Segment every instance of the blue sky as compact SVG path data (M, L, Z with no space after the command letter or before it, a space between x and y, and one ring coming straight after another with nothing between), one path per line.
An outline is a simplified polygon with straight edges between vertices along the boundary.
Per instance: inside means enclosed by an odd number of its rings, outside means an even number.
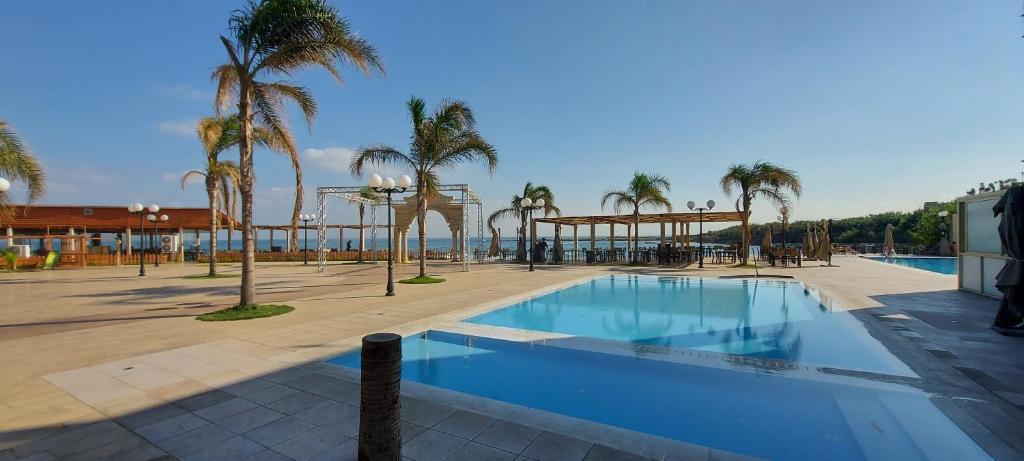
M410 127L403 105L410 95L422 96L431 107L444 97L464 99L476 110L481 132L500 150L501 164L492 178L479 164L441 173L446 182L468 182L485 198L485 213L503 205L528 180L552 186L566 214L599 214L601 193L626 183L634 170L661 172L673 181L671 198L681 210L687 200L715 199L726 209L731 204L716 184L728 164L766 159L798 170L805 182L805 195L794 207L795 218L826 218L917 208L923 201L951 199L979 182L1020 175L1024 89L1023 31L1020 1L686 1L567 1L483 2L453 1L336 2L355 29L378 47L389 73L367 78L348 68L344 86L315 70L295 76L319 99L320 113L310 131L291 117L305 164L308 212L314 211L314 186L363 184L347 173L347 155L359 146L383 141L405 148ZM217 35L226 32L228 14L242 1L122 2L6 2L0 20L0 43L6 44L0 78L0 117L14 126L44 163L50 180L46 203L126 204L135 201L203 207L206 196L198 183L181 190L177 180L183 171L201 166L202 152L193 132L194 121L212 113L211 69L226 59ZM290 217L292 177L286 160L262 151L257 156L257 222L283 224ZM331 222L354 222L354 212L342 203L330 207ZM755 203L754 221L773 220L775 213L767 203ZM429 226L431 234L445 235L443 226Z

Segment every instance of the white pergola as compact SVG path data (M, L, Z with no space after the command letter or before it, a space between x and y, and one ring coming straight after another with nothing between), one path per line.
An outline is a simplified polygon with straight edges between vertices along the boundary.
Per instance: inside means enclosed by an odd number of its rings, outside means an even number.
M327 215L326 200L330 197L340 198L349 202L365 204L369 207L371 238L370 246L371 258L375 263L379 261L379 253L377 249L377 206L388 206L384 197L370 198L363 197L361 193L366 186L326 186L317 188L317 246L318 272L324 272L326 264ZM459 259L462 263L464 272L470 270L469 240L470 218L470 206L477 205L477 260L482 263L484 257L483 240L483 216L482 199L466 184L447 184L438 186L438 192L446 192L453 193L450 201L445 202L447 207L461 209L461 255ZM411 187L405 193L415 193L416 187ZM393 202L391 207L396 208L403 204ZM394 229L388 229L388 238L392 238L391 234ZM442 213L446 220L451 219L448 214Z

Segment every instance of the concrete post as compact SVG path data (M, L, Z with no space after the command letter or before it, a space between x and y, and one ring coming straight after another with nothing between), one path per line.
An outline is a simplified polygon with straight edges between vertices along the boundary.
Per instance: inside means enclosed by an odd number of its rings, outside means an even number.
M379 333L366 336L362 339L361 362L361 395L358 448L358 460L376 460L399 461L401 457L401 401L400 396L402 343L400 335L389 333Z
M578 231L578 225L574 224L573 227L573 236L574 248L574 252L578 253L579 248Z
M685 242L687 247L691 246L690 233L690 223L688 222L686 223L685 224Z
M609 246L610 250L609 261L617 261L617 255L615 249L615 227L614 223L609 223Z
M183 227L179 226L178 231L179 246L178 250L179 262L183 264L184 262L185 248L184 235L184 231Z
M590 230L590 250L593 251L596 249L596 219L591 217Z
M6 231L7 239L7 244L8 248L9 248L14 245L14 240L13 238L14 232L12 227L7 227Z
M273 250L274 244L274 228L270 228L269 231L269 243L271 250Z
M339 242L338 251L340 252L345 248L344 235L344 228L341 226L338 227Z
M127 256L131 257L132 253L132 245L133 247L131 229L132 228L128 227L125 230L127 246L126 251Z
M626 252L626 261L632 261L632 258L630 257L633 247L633 240L634 236L632 235L633 231L633 226L628 224L627 225Z

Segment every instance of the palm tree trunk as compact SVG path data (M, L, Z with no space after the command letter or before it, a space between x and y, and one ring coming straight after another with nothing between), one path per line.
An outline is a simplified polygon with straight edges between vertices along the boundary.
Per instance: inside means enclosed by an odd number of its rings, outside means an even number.
M527 232L526 213L521 211L521 226L519 227L517 244L518 260L521 263L527 263Z
M302 173L301 168L298 162L293 162L293 168L295 172L296 186L293 211L291 222L292 231L289 244L291 251L298 251L298 225L299 219L303 205L303 196Z
M252 138L252 115L250 111L251 96L248 82L242 78L239 87L239 108L240 130L239 134L241 207L243 255L240 294L240 305L246 306L256 304L254 269L255 250L252 232L254 180Z
M632 261L634 264L639 263L638 253L639 247L639 229L640 219L639 208L636 208L634 214L634 218L633 253Z
M217 189L215 179L207 177L207 187L210 210L210 225L209 264L209 277L216 277L217 253L217 245L216 238L218 218L217 213Z
M417 187L418 204L417 217L419 224L418 232L420 257L419 266L419 277L426 277L426 225L425 220L427 209L427 204L425 191L421 187ZM424 184L422 178L418 184Z
M743 265L746 265L748 261L749 249L751 238L751 232L749 222L750 200L745 197L743 201L744 214L742 218L742 252L740 259Z

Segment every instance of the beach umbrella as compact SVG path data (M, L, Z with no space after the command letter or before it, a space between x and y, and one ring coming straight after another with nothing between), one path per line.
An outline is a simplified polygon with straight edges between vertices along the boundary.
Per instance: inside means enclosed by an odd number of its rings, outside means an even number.
M890 222L886 227L885 232L884 241L883 245L886 247L894 254L895 250L895 244L893 235L894 227Z
M829 226L827 220L821 220L819 226L820 226L819 231L820 237L817 250L817 259L820 261L827 261L830 259L831 243L828 230Z
M492 228L491 236L491 240L488 252L488 256L492 257L499 256L501 251L500 242L500 229L494 230Z
M998 230L1002 244L1008 258L1004 266L996 276L996 287L1004 294L1002 302L992 327L1004 335L1024 336L1024 186L1014 186L1007 190L993 208L996 217L1001 217Z

